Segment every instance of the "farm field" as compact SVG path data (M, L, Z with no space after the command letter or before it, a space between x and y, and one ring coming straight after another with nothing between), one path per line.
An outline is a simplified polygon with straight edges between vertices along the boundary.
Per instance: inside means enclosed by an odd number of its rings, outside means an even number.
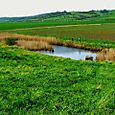
M115 63L111 62L94 62L78 61L56 57L53 57L20 49L14 46L8 46L3 44L5 43L0 43L0 114L21 114L19 115L26 114L108 114L115 115L114 106L114 99L115 91L114 93L115 85L114 87L115 71Z
M59 38L63 38L61 39L66 38L64 39L70 38L71 40L72 36L74 38L80 37L90 39L108 40L110 40L115 41L115 37L114 39L115 33L115 24L109 24L91 25L83 24L85 25L81 24L83 25L71 26L73 25L69 26L67 26L63 27L65 26L60 27L60 26L48 28L47 27L45 28L39 28L27 29L23 30L23 28L21 32L21 30L16 30L17 33L33 35L38 35L53 36Z
M71 41L73 37L74 38L74 42L77 43L77 38L79 37L81 38L81 42L80 44L91 47L104 48L115 48L115 24L103 24L99 25L88 25L66 26L65 27L63 26L59 27L61 26L47 28L46 26L46 28L42 28L26 29L10 31L11 32L20 34L36 36L48 36L52 37L52 36L57 38L59 40L65 42L69 40Z
M76 21L62 21L56 22L58 21L52 21L38 22L12 22L0 23L0 30L10 30L14 29L29 28L39 27L52 26L56 26L65 25L69 25L84 24L98 24L111 23L115 23L114 18L111 22L111 20L88 20L80 21L82 20Z

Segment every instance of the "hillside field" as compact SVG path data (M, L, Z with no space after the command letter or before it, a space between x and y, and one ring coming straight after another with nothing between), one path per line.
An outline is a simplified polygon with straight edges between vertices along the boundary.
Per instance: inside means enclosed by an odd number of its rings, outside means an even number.
M97 62L75 61L70 59L66 59L57 57L53 57L20 49L16 47L7 46L0 43L0 114L16 114L20 115L25 114L42 114L46 115L47 114L53 114L51 115L58 114L108 114L115 115L114 107L115 97L114 99L115 91L114 93L115 85L114 87L115 79L115 63L107 62Z
M86 61L67 59L59 57L54 57L46 55L41 54L37 52L30 51L22 49L14 45L10 46L6 45L4 41L1 41L0 44L0 115L42 115L77 115L115 115L115 62L99 61ZM4 23L0 23L0 33L20 34L25 35L38 36L50 36L47 38L53 37L58 40L65 43L76 44L94 48L100 48L104 49L107 48L111 48L115 49L115 23L113 19L113 16L111 21L103 20L100 16L100 20L79 21L63 22L20 22ZM77 38L80 37L82 41L78 43ZM0 40L2 37L0 35ZM74 39L72 42L72 37Z

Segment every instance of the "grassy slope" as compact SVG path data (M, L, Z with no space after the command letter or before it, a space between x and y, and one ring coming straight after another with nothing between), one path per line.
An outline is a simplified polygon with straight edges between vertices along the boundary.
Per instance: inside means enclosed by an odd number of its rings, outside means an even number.
M115 95L114 91L115 87L114 88L115 70L115 63L101 62L91 62L77 61L55 57L52 57L19 49L12 47L4 46L0 44L0 81L1 79L0 86L0 114L46 114L89 114L93 113L98 114L115 114L114 109L115 104L114 103L114 95ZM0 30L14 29L19 28L26 28L42 26L51 26L68 24L97 23L102 23L106 22L107 23L114 22L114 19L110 20L101 19L97 20L93 20L72 22L44 22L40 23L36 22L11 23L0 23ZM78 28L80 34L76 36L76 28L72 27L66 28L59 29L59 28L35 30L23 31L16 31L19 33L35 35L43 35L48 36L48 35L60 37L61 40L70 40L72 37L77 37L81 34L79 29L82 27ZM82 44L87 44L92 46L103 47L111 47L115 48L114 42L106 41L82 39ZM107 31L110 35L114 36L114 24L110 26L105 28L104 27L100 28L105 31L104 37ZM81 31L86 31L90 27L86 27L81 29ZM93 32L98 31L93 27L94 29L90 28Z
M26 17L11 17L7 18L9 17L0 18L0 22L24 22L22 21L26 22L29 21L33 22L37 21L35 22L39 21L40 22L46 21L44 22L48 21L53 22L53 21L55 22L59 22L61 21L62 23L62 20L67 22L68 21L74 21L78 20L76 21L80 20L84 21L85 20L97 20L102 19L108 21L106 20L113 21L114 21L115 17L115 10L102 10L98 11L94 11L80 12L75 11L69 12L63 11L65 12L54 12L38 15Z
M103 20L104 21L115 22L115 11L110 11L107 13L103 13L99 11L95 11L95 12L90 13L92 12L70 12L64 13L60 15L54 16L56 15L54 12L55 15L52 14L52 16L50 16L50 13L48 17L47 16L44 18L42 19L45 21L63 21L61 20L66 21L74 21L78 20L76 21L80 20L85 21L86 19L86 21L90 20L95 21L93 20L98 21Z
M115 21L113 18L112 20L106 19L100 19L98 20L97 18L95 19L92 18L92 20L86 20L82 21L84 20L74 21L51 21L37 22L14 22L0 23L0 30L9 30L13 29L28 28L40 27L49 26L54 26L65 25L69 25L84 24L96 24L111 23L115 23Z
M46 15L41 16L40 21L38 17L35 17L35 22L30 20L29 22L14 22L10 23L11 22L4 23L0 23L0 30L6 30L10 29L25 28L35 27L44 26L53 26L60 25L81 24L95 24L100 23L98 24L109 23L115 23L115 10L111 11L107 12L109 13L102 13L101 11L97 11L90 13L92 12L60 12L50 13ZM27 17L23 19L23 21L27 21L26 20ZM32 20L34 19L33 17Z
M0 114L44 114L44 115L49 114L89 114L93 113L98 114L114 114L114 90L115 88L114 83L115 75L115 63L99 62L92 62L76 61L68 59L53 57L48 56L37 53L33 53L29 51L25 51L17 48L0 45L0 81L1 79L0 86Z

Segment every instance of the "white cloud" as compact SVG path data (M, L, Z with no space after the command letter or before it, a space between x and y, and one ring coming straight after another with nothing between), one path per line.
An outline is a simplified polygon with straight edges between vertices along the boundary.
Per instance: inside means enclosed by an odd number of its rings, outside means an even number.
M18 16L31 15L43 13L48 12L61 11L65 10L72 11L74 10L79 11L85 10L100 9L115 9L115 0L0 0L0 16Z

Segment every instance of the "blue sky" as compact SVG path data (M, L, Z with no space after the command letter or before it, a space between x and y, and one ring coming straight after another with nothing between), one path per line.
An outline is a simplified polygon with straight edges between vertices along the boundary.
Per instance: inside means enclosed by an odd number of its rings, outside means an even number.
M61 11L65 11L63 10L70 11L86 11L94 9L94 10L107 9L115 9L115 0L0 0L0 17L8 16L12 17L13 16L25 16L39 14L50 12Z

